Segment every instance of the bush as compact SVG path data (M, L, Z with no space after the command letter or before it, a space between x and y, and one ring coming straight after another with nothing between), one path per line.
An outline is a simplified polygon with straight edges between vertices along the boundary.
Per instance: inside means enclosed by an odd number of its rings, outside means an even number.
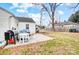
M69 32L79 32L75 29L69 29Z

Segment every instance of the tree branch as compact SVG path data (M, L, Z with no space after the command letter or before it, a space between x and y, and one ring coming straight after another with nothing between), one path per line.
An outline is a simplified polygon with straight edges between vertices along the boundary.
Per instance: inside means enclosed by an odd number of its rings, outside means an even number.
M43 4L41 4L42 6L47 12L50 18L51 18L50 12L49 11L45 5Z
M56 5L56 7L60 6L62 3L60 3Z
M79 3L77 3L76 6L70 8L74 8L74 9L78 7L79 5Z

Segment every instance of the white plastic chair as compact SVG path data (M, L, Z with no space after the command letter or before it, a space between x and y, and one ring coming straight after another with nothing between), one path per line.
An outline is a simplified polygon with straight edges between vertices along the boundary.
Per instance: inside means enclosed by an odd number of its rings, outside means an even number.
M19 43L24 43L28 42L30 38L29 33L21 33L23 34L19 34Z

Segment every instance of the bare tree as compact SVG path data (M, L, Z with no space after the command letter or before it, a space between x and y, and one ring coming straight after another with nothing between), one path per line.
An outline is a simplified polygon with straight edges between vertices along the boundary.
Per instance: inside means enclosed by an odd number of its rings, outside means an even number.
M79 3L76 3L75 5L70 8L77 8L79 5Z
M79 3L72 3L72 5L67 7L69 7L69 9L73 10L73 14L75 12L76 8L78 8L79 7Z
M36 5L41 5L46 12L47 12L49 16L52 21L52 30L54 30L54 19L56 8L62 3L48 3L44 4L46 3L40 3L42 4L38 4Z

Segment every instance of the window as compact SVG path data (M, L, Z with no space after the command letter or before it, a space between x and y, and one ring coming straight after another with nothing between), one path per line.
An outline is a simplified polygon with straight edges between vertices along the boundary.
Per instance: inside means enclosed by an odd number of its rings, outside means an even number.
M26 24L26 29L29 29L29 24Z

